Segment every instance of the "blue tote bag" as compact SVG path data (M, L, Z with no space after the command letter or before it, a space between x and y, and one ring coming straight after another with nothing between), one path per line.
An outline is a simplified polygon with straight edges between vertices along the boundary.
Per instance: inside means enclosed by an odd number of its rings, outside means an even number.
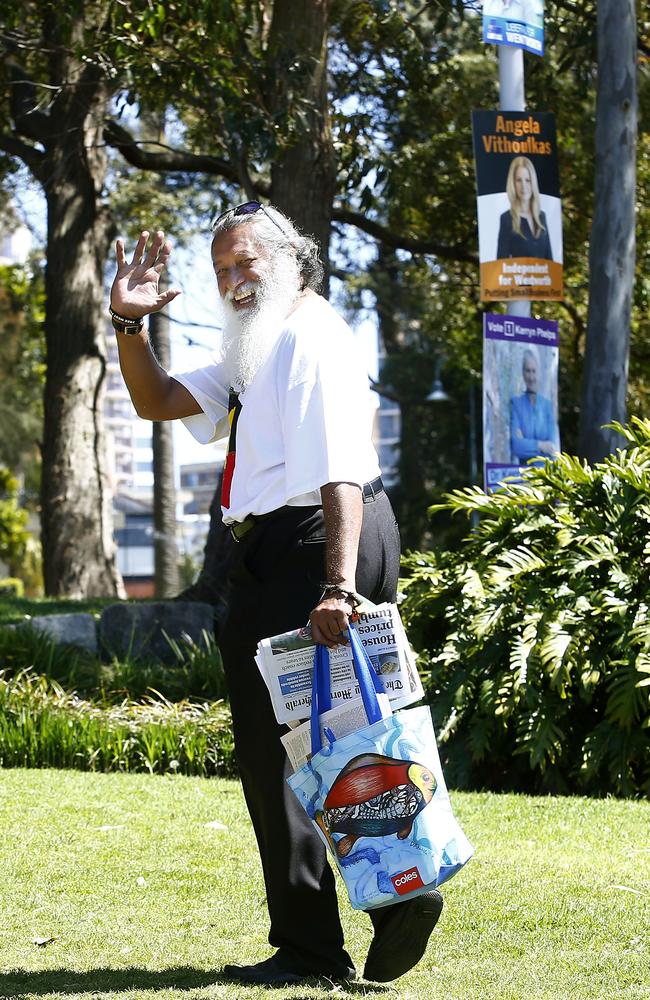
M471 858L473 850L453 814L441 767L429 707L410 708L387 716L378 695L383 693L382 683L369 660L355 628L351 624L349 632L355 671L369 725L335 740L325 730L330 744L321 748L320 715L331 708L328 648L317 645L314 660L311 720L311 760L287 780L337 864L354 908L366 910L391 904L426 892L448 880Z

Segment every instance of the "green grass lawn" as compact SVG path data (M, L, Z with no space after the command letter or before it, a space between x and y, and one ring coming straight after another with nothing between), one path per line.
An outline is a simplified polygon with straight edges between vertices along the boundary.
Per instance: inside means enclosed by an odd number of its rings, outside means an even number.
M252 834L238 783L228 780L71 772L0 770L0 997L109 1000L228 998L394 997L433 1000L588 1000L650 997L650 803L463 793L451 796L458 815L476 850L476 857L445 888L446 907L421 965L394 985L299 986L271 991L228 984L219 975L224 961L252 962L270 954L263 889ZM370 938L369 920L351 909L340 895L349 950L361 968Z

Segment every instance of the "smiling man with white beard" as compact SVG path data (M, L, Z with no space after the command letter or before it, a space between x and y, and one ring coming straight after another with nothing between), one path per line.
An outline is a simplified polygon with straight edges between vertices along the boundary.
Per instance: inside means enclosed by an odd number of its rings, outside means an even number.
M295 255L284 247L276 254L269 270L260 271L258 282L246 281L239 289L227 289L222 298L222 306L225 316L221 350L232 384L244 388L249 384L270 353L281 332L285 317L289 314L301 291L301 278ZM240 307L245 301L247 308Z
M179 289L158 294L158 278L172 250L163 233L142 233L129 263L120 240L117 244L118 269L111 293L111 314L117 335L122 371L139 416L154 420L181 418L200 442L229 437L222 493L223 517L238 544L230 579L230 605L218 638L228 684L238 762L243 788L259 847L270 919L269 943L277 950L271 957L252 966L224 965L223 974L231 980L262 985L297 983L315 975L337 980L354 979L357 973L344 946L333 877L321 841L285 781L290 771L266 686L254 661L258 640L311 623L313 639L332 648L341 643L359 594L376 603L395 600L399 562L399 531L380 478L377 457L371 440L372 410L367 373L358 362L350 328L318 292L323 273L316 244L274 208L250 201L221 215L213 226L212 259L226 320L220 355L214 365L171 377L156 363L141 319L172 301ZM375 933L364 967L365 978L383 982L397 978L420 961L442 908L442 897L438 891L369 912Z

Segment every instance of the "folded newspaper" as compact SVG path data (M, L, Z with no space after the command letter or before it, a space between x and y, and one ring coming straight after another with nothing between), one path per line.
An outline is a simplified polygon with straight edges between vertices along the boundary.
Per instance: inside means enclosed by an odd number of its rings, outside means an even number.
M360 697L338 705L320 716L320 734L321 746L324 746L348 734L367 726L368 722L362 699ZM294 772L303 766L311 758L311 721L307 720L290 729L281 739ZM393 713L387 696L379 694L378 700L383 718Z
M309 625L302 628L263 640L258 644L256 662L268 688L277 720L281 723L293 723L310 717L314 646ZM382 604L360 614L356 629L367 653L381 679L393 710L413 703L424 697L413 651L409 645L397 607L393 604ZM350 646L346 644L330 650L331 686L332 709L361 697L355 677Z

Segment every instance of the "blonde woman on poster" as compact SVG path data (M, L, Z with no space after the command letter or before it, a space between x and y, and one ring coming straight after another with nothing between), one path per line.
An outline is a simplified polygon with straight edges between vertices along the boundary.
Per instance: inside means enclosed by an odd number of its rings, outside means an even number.
M553 260L552 251L545 213L541 210L539 186L535 168L531 160L524 156L515 156L511 162L506 183L506 191L511 207L501 215L496 255L497 259L514 258L534 258L544 260Z
M563 299L562 228L561 204L557 163L557 139L553 114L545 113L499 111L472 111L472 127L477 180L477 202L481 296L483 300L538 299Z

